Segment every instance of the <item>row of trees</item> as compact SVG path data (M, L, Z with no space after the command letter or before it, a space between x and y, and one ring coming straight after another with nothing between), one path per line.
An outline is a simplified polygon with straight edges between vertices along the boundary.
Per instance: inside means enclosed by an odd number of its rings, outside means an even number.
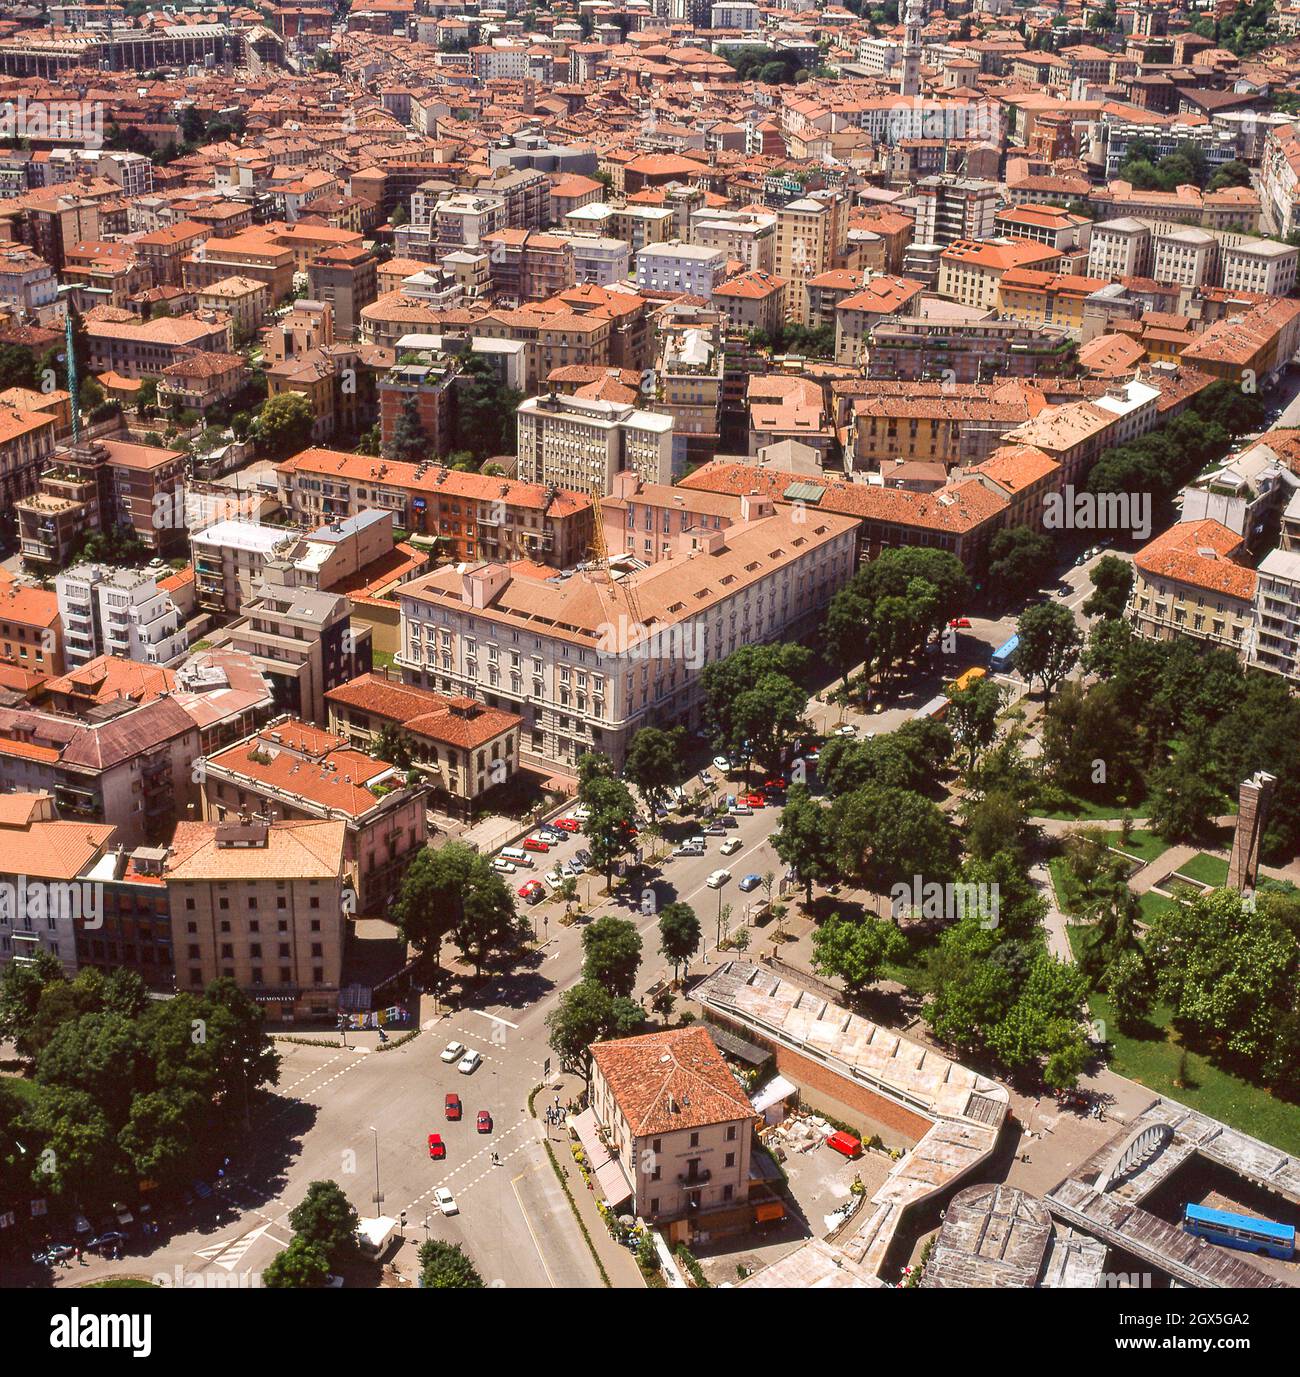
M278 1080L279 1056L264 1034L261 1011L229 980L215 981L202 996L184 992L167 1001L151 1000L135 972L84 969L70 982L51 953L43 953L30 964L9 963L0 976L0 1039L12 1040L19 1054L33 1063L32 1075L21 1098L0 1081L0 1170L5 1198L24 1199L33 1189L88 1210L132 1194L142 1180L173 1188L208 1170L260 1087Z

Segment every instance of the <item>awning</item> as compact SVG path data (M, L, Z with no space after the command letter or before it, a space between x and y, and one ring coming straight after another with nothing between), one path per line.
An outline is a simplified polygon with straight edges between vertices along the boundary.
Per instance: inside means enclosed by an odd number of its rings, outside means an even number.
M772 1053L759 1045L740 1036L731 1030L710 1023L705 1026L720 1051L754 1066L759 1066L772 1058Z
M786 1210L784 1204L779 1201L765 1201L757 1204L755 1208L755 1220L760 1223L780 1220L786 1217Z
M596 1117L593 1110L589 1108L568 1120L569 1126L575 1131L586 1155L588 1168L594 1177L598 1193L611 1208L616 1208L632 1197L633 1191L620 1162L609 1151L598 1135Z
M762 1114L768 1109L783 1103L793 1095L798 1093L797 1087L783 1077L777 1075L752 1098L753 1107L756 1113Z

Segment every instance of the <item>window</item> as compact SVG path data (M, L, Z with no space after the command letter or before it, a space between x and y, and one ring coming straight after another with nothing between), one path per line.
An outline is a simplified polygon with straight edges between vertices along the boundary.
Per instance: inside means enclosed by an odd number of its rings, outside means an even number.
M700 1136L698 1132L692 1132L690 1138L690 1147L694 1148L699 1146L699 1138Z

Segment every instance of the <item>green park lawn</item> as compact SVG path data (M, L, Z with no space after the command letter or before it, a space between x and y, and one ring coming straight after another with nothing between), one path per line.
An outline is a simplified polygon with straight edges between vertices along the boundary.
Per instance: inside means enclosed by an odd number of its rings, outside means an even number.
M1117 1073L1292 1154L1300 1153L1300 1106L1277 1100L1264 1089L1236 1077L1195 1052L1186 1051L1185 1085L1176 1086L1183 1052L1178 1033L1170 1024L1171 1010L1164 1006L1154 1007L1146 1030L1133 1036L1120 1031L1111 1004L1104 994L1094 993L1088 998L1093 1018L1104 1022L1111 1054L1110 1067ZM1076 955L1081 929L1072 925L1067 932Z
M1156 833L1146 829L1136 829L1131 832L1127 841L1122 840L1121 832L1108 832L1108 841L1111 846L1125 853L1139 858L1145 863L1152 862L1169 849L1170 843Z
M1225 859L1206 853L1200 853L1178 868L1178 873L1183 876L1216 887L1225 885L1228 874L1228 863Z
M139 1278L121 1277L123 1278L111 1278L86 1284L83 1289L158 1289L157 1283Z
M1165 896L1148 891L1140 896L1139 900L1143 922L1149 925L1153 922L1158 913L1169 909L1174 906L1175 901Z
M1146 802L1127 806L1117 804L1105 804L1071 795L1071 802L1063 809L1035 813L1035 816L1064 821L1114 821L1122 819L1125 814L1137 817L1145 816Z

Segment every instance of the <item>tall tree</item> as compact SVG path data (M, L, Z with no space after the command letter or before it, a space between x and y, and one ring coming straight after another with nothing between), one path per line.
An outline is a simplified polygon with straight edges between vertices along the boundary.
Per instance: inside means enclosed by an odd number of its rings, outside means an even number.
M665 906L659 916L660 952L665 958L673 963L675 981L682 965L688 966L691 957L699 948L701 940L701 925L693 909L686 903L678 901Z
M633 922L606 914L587 927L582 939L584 957L581 978L601 985L616 995L630 996L634 987L642 952L642 940Z
M797 870L799 883L803 886L807 902L811 904L813 884L831 882L836 876L834 838L829 810L813 800L805 786L791 786L777 829L772 833L771 844L777 855L785 864Z
M1049 700L1057 686L1073 668L1078 661L1081 638L1078 627L1070 610L1058 604L1042 603L1027 609L1020 618L1017 627L1020 642L1016 657L1016 667L1030 683L1036 677L1042 680L1045 695Z
M895 922L868 914L856 919L834 914L821 923L812 937L813 966L818 972L840 977L850 997L858 997L865 988L877 980L886 962L900 957L906 949L906 941Z

